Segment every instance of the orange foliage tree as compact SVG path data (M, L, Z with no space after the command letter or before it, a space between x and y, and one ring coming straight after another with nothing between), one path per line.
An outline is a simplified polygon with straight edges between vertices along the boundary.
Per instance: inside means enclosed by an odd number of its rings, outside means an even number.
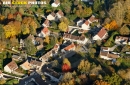
M93 85L111 85L109 83L101 80L96 80Z
M115 20L114 20L108 24L105 25L105 28L108 30L116 30L118 28L117 24Z
M68 59L66 58L65 57L63 61L62 70L63 72L67 72L71 70L71 65Z

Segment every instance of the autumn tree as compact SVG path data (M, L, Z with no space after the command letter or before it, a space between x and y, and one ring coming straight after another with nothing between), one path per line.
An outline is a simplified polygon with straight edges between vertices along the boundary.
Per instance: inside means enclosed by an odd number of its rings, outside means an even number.
M63 72L67 72L71 70L71 64L67 58L64 58L63 61L62 70Z
M14 19L14 18L13 14L9 13L7 17L9 19Z
M130 31L127 25L124 25L123 27L119 29L119 33L122 35L129 35L130 33Z
M93 8L94 12L96 12L100 10L102 6L103 3L104 5L104 0L94 0Z
M69 81L67 80L71 80L73 78L71 73L69 72L68 72L64 74L62 80L62 81L67 82Z
M57 67L59 63L58 60L54 60L52 63L52 67Z
M81 60L80 64L78 66L78 71L82 73L87 73L90 69L90 64L88 60Z
M6 81L5 79L0 79L0 84L3 85L7 82Z
M92 10L91 7L83 7L80 5L78 5L77 10L75 12L77 16L81 18L90 16L92 14Z
M22 19L22 16L19 14L18 13L15 20L20 21L21 23Z
M108 82L101 80L96 80L93 85L110 85Z
M0 16L0 21L3 21L5 18L5 16L1 15Z
M124 6L123 8L124 5L120 2L122 1L118 1L118 2L113 4L113 8L110 9L109 13L110 17L114 19L117 23L118 27L122 27L121 26L123 22L124 16Z
M26 39L25 41L25 45L27 54L34 55L35 55L36 51L37 51L36 48L30 39Z
M56 28L58 27L56 22L54 21L52 21L52 26L54 29L58 29Z
M68 25L66 23L62 22L58 25L58 26L60 30L66 32L67 28L68 30Z
M49 44L50 43L50 39L49 36L46 36L44 40L45 43Z
M111 85L121 85L122 79L120 76L115 73L114 73L110 76L108 75L104 77L105 82L106 81Z
M4 40L0 40L0 52L2 52L6 47L6 42Z

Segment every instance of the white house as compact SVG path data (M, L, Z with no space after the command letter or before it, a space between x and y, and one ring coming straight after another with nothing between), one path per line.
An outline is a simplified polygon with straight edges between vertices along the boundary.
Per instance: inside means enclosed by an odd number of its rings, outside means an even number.
M50 25L50 23L48 19L46 19L42 25L42 26L47 27L51 26Z
M115 59L120 57L118 53L116 54L108 52L110 51L110 48L108 47L101 47L100 54L100 58L107 60L110 60Z
M117 36L116 35L115 42L117 44L122 44L126 45L126 44L130 45L130 38L129 37Z
M54 1L51 5L52 7L56 7L60 6L60 4L59 0L54 0Z
M83 23L81 29L86 30L90 30L89 27L90 29L90 24L88 20L86 20L84 24Z
M42 63L41 61L33 60L32 59L29 63L29 65L32 69L33 68L39 69L41 67Z
M0 78L3 78L3 74L1 70L0 71Z
M84 22L84 20L82 19L78 21L77 22L77 26L81 27Z
M30 62L26 61L24 63L19 66L21 67L25 70L29 70L31 68L29 63Z
M60 44L56 44L53 49L48 52L39 58L39 60L40 60L44 63L46 63L51 56L53 56L57 55L60 47Z
M40 37L45 37L51 34L50 33L50 32L48 28L46 27L45 27L40 31L42 32L37 35Z
M13 61L11 61L11 62L7 64L4 68L4 71L10 73L14 72L17 68L18 70L18 68L17 64Z
M65 33L63 37L63 39L69 41L73 42L77 42L79 44L86 44L88 40L85 36L77 36L66 33Z
M107 38L108 34L106 30L104 29L106 28L102 28L93 38L93 40L102 40L106 38Z
M56 14L56 18L59 19L63 17L64 15L65 14L61 11L63 10L59 10Z
M53 12L47 16L47 19L51 21L51 20L55 20L56 14Z
M97 20L93 14L89 19L88 18L89 23L98 22L98 18Z

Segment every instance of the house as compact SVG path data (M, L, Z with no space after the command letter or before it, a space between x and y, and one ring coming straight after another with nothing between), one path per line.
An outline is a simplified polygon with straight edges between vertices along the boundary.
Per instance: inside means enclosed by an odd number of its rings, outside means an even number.
M111 60L121 57L117 54L119 53L114 53L110 52L110 48L108 47L101 47L100 54L100 58L107 60Z
M80 0L83 2L87 2L91 5L95 2L92 0Z
M63 35L63 39L69 41L73 42L77 42L79 44L83 44L87 43L88 39L84 36L77 36L66 33Z
M23 58L19 55L12 55L12 60L17 61L23 60L21 59Z
M61 81L59 80L61 80L63 76L60 74L54 71L54 70L47 67L44 73L44 75L49 76L51 80L52 81L57 82L57 83Z
M1 70L0 71L0 78L3 78L3 74Z
M63 14L62 10L59 10L56 14L56 18L59 19L63 17L64 17L64 12Z
M30 63L27 61L24 62L24 63L19 66L21 67L25 70L30 70L31 66L30 68Z
M79 29L87 30L91 30L89 29L90 27L90 23L87 19L84 23L83 25L82 23L82 27Z
M40 37L45 37L51 34L50 33L50 32L48 28L46 27L45 27L40 31L42 32L37 35Z
M47 27L51 26L50 25L50 23L48 19L46 19L42 25L42 26Z
M97 20L93 14L89 19L88 18L89 23L98 22L98 18Z
M107 38L108 34L106 30L104 29L106 28L102 28L93 38L93 40L102 40L106 38Z
M75 50L75 46L74 43L71 44L61 50L61 52L72 51L70 50Z
M84 22L84 20L82 19L78 21L77 22L77 26L80 27L81 27Z
M60 46L60 44L56 44L53 49L48 52L39 58L39 60L40 60L45 63L46 61L47 63L48 59L52 56L56 56L58 53Z
M24 43L23 39L20 39L20 48L24 48L25 47L25 43Z
M51 21L51 20L55 20L56 14L53 12L47 16L47 19Z
M59 0L54 0L54 2L50 5L53 7L58 7L60 4Z
M29 60L29 64L31 68L35 68L39 69L41 67L42 63L43 62L36 60L32 60L32 58L30 62Z
M13 59L11 62L7 64L4 68L4 71L10 73L14 72L17 68L18 70L18 67L16 63L15 61L14 63Z
M52 85L48 83L44 80L43 81L41 74L40 76L37 72L33 72L29 75L31 76L26 76L24 77L20 80L18 85Z
M115 42L117 44L121 44L126 45L126 44L130 45L130 38L129 37L117 36L116 35Z
M36 46L37 50L40 50L44 47L42 43L41 45Z

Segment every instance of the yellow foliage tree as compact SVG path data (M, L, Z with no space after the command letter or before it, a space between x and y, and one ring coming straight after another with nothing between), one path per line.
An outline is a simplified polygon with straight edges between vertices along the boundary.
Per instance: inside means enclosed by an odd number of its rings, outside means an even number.
M17 35L17 31L15 30L15 26L11 25L6 25L3 27L5 31L5 34L6 38L13 37L16 35Z
M5 49L6 45L6 42L1 40L0 41L0 52L1 52Z
M0 79L0 85L4 85L6 82L6 80L4 79Z
M64 58L63 60L63 64L66 64L71 67L71 64L67 58Z
M60 30L66 32L68 27L68 25L66 23L62 22L61 22L58 26Z
M107 30L116 30L118 28L117 24L115 20L114 19L111 23L110 21L110 24L106 24L105 27Z
M111 85L109 83L102 80L96 80L93 85Z
M49 36L46 36L44 42L46 42L48 45L50 43L50 39Z
M5 16L1 15L0 16L0 21L3 21L5 18Z

